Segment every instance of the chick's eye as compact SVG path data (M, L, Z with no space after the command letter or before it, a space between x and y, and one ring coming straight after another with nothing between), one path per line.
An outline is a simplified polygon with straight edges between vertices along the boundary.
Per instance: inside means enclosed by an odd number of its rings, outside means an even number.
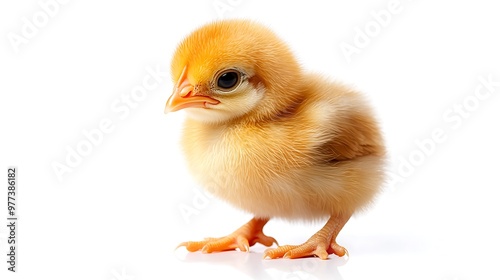
M218 77L217 82L217 86L221 89L225 90L229 90L233 88L238 84L240 80L240 76L239 72L232 70L224 72Z

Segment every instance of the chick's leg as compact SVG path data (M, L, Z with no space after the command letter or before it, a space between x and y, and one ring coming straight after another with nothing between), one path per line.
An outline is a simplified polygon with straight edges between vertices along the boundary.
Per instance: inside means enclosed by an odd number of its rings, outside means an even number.
M222 251L233 250L237 248L241 251L248 251L250 246L252 246L257 243L260 243L266 246L270 246L274 243L278 244L274 238L264 235L262 229L269 219L261 219L253 218L247 223L228 236L219 238L208 238L203 241L182 242L178 247L185 246L188 251L193 252L201 250L204 253L208 253Z
M334 254L341 257L348 253L345 248L337 244L336 239L338 234L350 217L350 215L343 216L332 216L328 221L325 226L304 243L300 245L290 245L280 246L275 249L268 249L265 253L263 257L273 259L282 257L285 258L299 258L304 257L317 256L322 259L327 259L329 254Z

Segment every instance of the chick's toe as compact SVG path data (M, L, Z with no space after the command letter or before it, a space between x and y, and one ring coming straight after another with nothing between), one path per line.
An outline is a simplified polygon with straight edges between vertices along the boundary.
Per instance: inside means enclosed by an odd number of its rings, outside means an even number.
M340 216L336 217L331 217L324 227L310 238L304 243L300 245L288 245L280 246L275 249L267 249L263 257L267 259L284 258L292 259L305 257L316 256L323 260L327 259L329 254L334 254L340 257L348 254L347 250L343 247L337 244L336 237L342 228L349 219L349 216Z
M181 243L178 247L184 246L190 252L201 251L204 253L208 253L232 250L238 249L245 252L249 251L249 247L257 243L260 243L266 246L271 246L275 243L278 244L274 238L266 235L262 232L263 227L268 221L268 219L261 219L253 218L253 219L229 235L221 238L207 238L202 241L190 241Z

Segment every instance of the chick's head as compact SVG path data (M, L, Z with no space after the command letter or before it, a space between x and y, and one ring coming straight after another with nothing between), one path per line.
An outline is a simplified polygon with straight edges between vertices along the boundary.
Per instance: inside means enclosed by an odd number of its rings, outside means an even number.
M174 91L167 103L165 111L170 112L185 109L188 117L202 122L213 123L219 123L244 118L256 120L268 117L283 111L297 98L298 94L301 76L299 65L288 47L271 31L265 27L250 21L242 20L226 20L208 24L194 31L180 43L173 57L171 67L172 77L175 84Z

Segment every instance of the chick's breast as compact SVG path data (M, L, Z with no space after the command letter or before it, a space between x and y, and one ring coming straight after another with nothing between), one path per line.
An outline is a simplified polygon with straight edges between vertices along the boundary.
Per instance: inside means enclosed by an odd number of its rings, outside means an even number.
M190 170L201 185L210 192L237 207L263 218L278 217L289 219L318 219L337 214L352 214L370 202L379 189L383 178L384 149L378 127L369 108L359 94L347 88L316 77L309 77L315 83L305 84L301 90L301 97L282 114L270 119L257 122L239 122L222 125L210 125L187 119L182 141Z

